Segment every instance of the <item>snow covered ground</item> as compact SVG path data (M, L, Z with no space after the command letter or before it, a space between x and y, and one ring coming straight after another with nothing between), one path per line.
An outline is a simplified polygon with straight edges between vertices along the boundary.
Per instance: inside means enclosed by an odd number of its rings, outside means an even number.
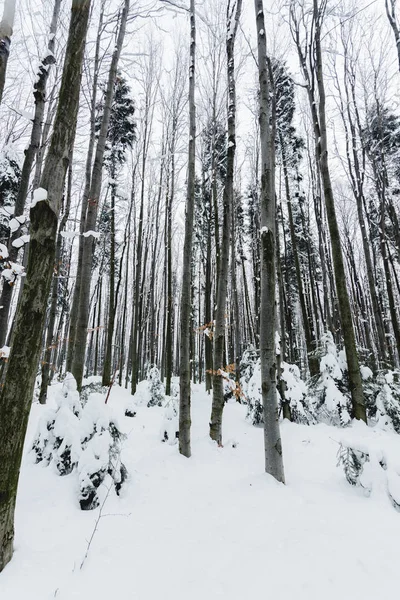
M287 485L283 486L264 473L262 431L245 422L245 408L235 403L226 405L224 416L224 448L219 448L207 438L211 401L200 386L195 386L193 396L192 457L189 461L179 455L177 446L160 443L163 408L140 405L134 418L120 418L128 439L124 442L123 459L131 476L119 499L112 488L103 507L103 515L98 521L99 509L84 513L78 508L76 472L64 477L57 476L52 468L33 464L31 455L26 451L22 468L17 510L15 556L0 576L0 600L107 600L111 598L122 600L242 600L250 597L279 600L387 600L398 597L400 582L398 552L400 533L400 515L392 506L382 487L377 487L368 499L361 489L348 486L341 468L336 468L339 439L358 440L384 448L400 461L400 436L371 429L359 424L345 431L323 425L308 427L285 422L282 426L284 457ZM121 416L129 399L129 393L115 386L110 401ZM27 451L32 441L42 407L34 404L27 439ZM86 560L81 564L98 519L97 525Z

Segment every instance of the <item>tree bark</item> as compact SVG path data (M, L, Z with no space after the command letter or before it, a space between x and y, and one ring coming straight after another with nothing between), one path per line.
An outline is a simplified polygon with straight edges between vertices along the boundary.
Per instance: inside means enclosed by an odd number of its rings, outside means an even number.
M0 23L0 103L1 105L5 83L8 59L10 51L11 39L13 31L16 5L16 0L5 0L2 19Z
M191 426L191 399L190 342L192 270L193 234L195 195L195 161L196 114L195 95L196 51L196 31L195 0L190 0L190 53L189 76L189 137L187 190L185 224L185 232L183 254L183 266L181 296L180 319L179 369L180 381L179 422L179 450L182 455L189 458L191 454L190 432Z
M96 38L96 46L94 60L94 67L92 93L90 112L90 134L85 169L85 185L82 200L80 222L80 231L78 255L78 268L75 282L72 305L70 313L70 322L69 337L66 368L69 373L72 369L72 365L79 308L81 284L81 273L80 266L82 262L84 238L82 236L85 230L85 221L92 176L92 166L93 156L96 138L96 115L97 99L98 81L100 61L101 39L102 35L105 4L105 0L102 0Z
M80 89L82 65L90 6L90 0L72 0L72 12L57 113L50 147L41 181L41 188L47 191L47 199L40 201L31 210L31 239L27 274L12 341L10 358L5 382L0 398L0 572L12 558L14 531L14 512L21 459L40 351L47 301L54 264L57 223L61 205L68 160L74 144Z
M210 425L210 438L222 445L222 417L224 405L223 379L219 371L224 368L224 358L227 288L229 269L230 235L231 231L231 215L233 204L233 193L234 167L236 144L236 97L234 52L235 40L240 18L242 2L241 0L233 1L228 1L227 12L227 36L226 45L228 89L228 112L227 123L228 143L226 165L226 176L223 194L223 206L224 212L223 216L222 237L217 275L217 301L213 342L214 353L213 360L213 398Z
M71 371L77 381L78 389L81 389L84 367L88 322L89 318L91 274L95 243L91 235L84 235L96 229L98 208L101 191L103 162L114 91L114 85L117 73L118 64L125 35L126 27L130 4L130 0L125 0L120 19L119 29L110 67L104 104L104 110L96 150L92 173L85 223L85 230L83 238L82 258L80 272L80 290L78 314Z
M265 471L273 476L280 482L285 483L279 422L276 381L276 347L275 343L276 321L275 281L276 277L275 250L275 219L274 152L274 139L271 134L270 127L269 100L269 80L267 67L266 36L264 17L263 0L255 0L255 7L258 45L259 95L259 114L261 149L261 296L260 329L261 383L263 404L264 422Z
M23 216L32 168L36 156L40 145L44 118L46 97L46 90L49 74L50 66L55 63L54 53L55 47L55 38L60 10L61 0L55 0L51 25L50 26L50 36L48 44L48 53L39 66L36 82L34 86L35 109L31 133L30 142L26 150L21 175L21 179L15 204L14 214L14 218ZM4 281L0 302L0 347L5 345L10 314L10 310L13 291L13 287L8 283ZM19 228L10 235L8 251L9 249L9 260L13 262L17 260L19 249L13 246L13 242L20 236Z

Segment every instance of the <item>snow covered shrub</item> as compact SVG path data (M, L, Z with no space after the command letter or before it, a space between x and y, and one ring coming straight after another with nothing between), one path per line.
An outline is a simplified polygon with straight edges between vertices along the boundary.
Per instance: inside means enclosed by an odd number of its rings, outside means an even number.
M308 395L306 384L302 381L299 368L295 365L283 362L281 366L281 380L283 381L285 390L285 402L289 403L292 421L305 424L311 424L316 422L315 409ZM252 373L248 381L243 380L244 394L247 401L247 417L253 425L262 425L264 421L263 418L263 407L261 385L261 362L258 358L251 368ZM276 392L280 395L279 391Z
M311 379L309 385L309 390L314 399L316 406L316 413L318 421L322 421L331 424L345 426L349 424L351 420L351 403L347 372L347 363L344 350L338 351L331 332L326 332L321 339L321 345L319 350L320 360L320 375Z
M337 466L342 466L347 480L351 485L364 487L360 481L361 476L364 468L364 464L370 460L368 453L342 444L340 444L339 450L337 455L338 461Z
M167 395L166 399L162 423L160 433L161 442L167 442L171 445L175 444L179 437L179 389L177 385L173 385L170 398Z
M104 480L107 474L111 476L117 495L127 476L127 471L120 458L121 443L125 436L121 432L109 406L105 404L103 395L94 393L89 396L83 409L75 380L71 374L67 374L61 390L56 399L57 408L48 410L39 423L38 430L32 446L37 462L43 462L47 465L53 464L59 475L63 476L77 470L79 481L79 500L82 510L94 509L99 503L97 489Z
M400 478L398 472L398 468L394 468L392 464L398 464L397 452L395 456L396 461L389 461L382 450L373 446L369 447L360 447L356 448L348 443L341 443L338 453L338 466L342 466L347 480L351 485L359 487L363 489L365 495L370 496L372 492L384 494L388 497L392 505L396 510L400 511Z
M377 424L384 428L392 428L398 433L400 433L400 384L399 380L400 374L397 372L389 371L385 373L379 373L376 379L377 392L375 400L375 413L374 417Z
M244 393L246 393L247 385L250 380L252 376L259 357L259 352L254 348L255 347L251 345L244 351L242 359L240 363L240 381L241 387Z
M150 395L150 399L147 405L149 407L159 406L161 407L165 398L165 389L160 377L160 373L158 369L154 364L148 368L147 377Z
M240 382L241 390L247 404L247 411L246 418L255 426L263 424L263 411L261 389L261 377L259 353L251 344L244 352L240 365Z
M116 420L112 414L109 406L104 403L104 396L95 393L90 395L81 415L82 433L82 444L83 450L77 467L80 486L79 502L82 510L89 510L97 507L99 502L96 490L104 480L107 474L111 475L117 495L127 476L127 471L120 459L121 443L126 436L121 433Z
M56 410L50 409L39 423L38 430L32 448L36 456L36 462L44 461L47 465L53 462L60 476L70 474L78 462L81 449L79 431L79 420L82 410L75 380L71 374L67 374L61 390L55 399L57 406Z
M82 386L80 396L82 404L85 405L90 394L95 393L106 394L109 388L102 386L101 377L89 377L86 381Z
M125 413L124 413L126 417L130 417L131 418L135 417L137 413L134 409L134 403L132 398L128 403L125 409Z
M315 408L310 397L308 395L307 387L305 383L301 378L300 371L297 365L282 362L280 378L284 384L285 392L285 401L289 403L290 409L291 417L294 422L310 425L316 423Z

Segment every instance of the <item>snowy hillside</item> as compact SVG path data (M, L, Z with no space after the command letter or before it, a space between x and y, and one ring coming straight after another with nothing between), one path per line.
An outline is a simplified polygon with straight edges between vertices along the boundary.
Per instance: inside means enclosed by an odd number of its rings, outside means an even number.
M193 457L189 460L179 455L177 446L159 442L164 408L147 408L146 383L139 386L136 418L123 417L130 396L126 391L115 386L110 401L128 435L122 456L131 477L118 498L112 488L103 506L100 521L99 510L85 512L78 509L76 472L60 478L53 468L33 464L33 455L26 452L23 463L17 509L15 555L0 577L0 599L5 600L73 600L77 599L164 600L238 600L253 596L281 600L387 599L396 597L399 581L396 557L400 530L400 515L392 506L382 486L374 488L370 497L365 497L362 488L350 487L337 463L338 442L343 438L382 448L392 456L400 457L400 436L359 425L345 431L324 425L308 427L285 422L282 429L287 486L283 486L264 473L262 429L253 427L245 419L246 408L233 402L226 405L224 421L224 448L219 448L207 438L211 401L201 388L195 386L193 397ZM48 409L34 404L27 439L27 450L32 443L40 413ZM81 567L97 522L87 557ZM102 499L108 494L104 483ZM52 397L57 386L50 388Z

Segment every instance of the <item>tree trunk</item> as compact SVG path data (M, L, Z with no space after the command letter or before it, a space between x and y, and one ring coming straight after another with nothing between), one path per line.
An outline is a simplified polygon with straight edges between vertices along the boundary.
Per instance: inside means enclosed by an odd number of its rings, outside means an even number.
M126 26L129 10L130 0L125 0L120 19L119 29L110 67L104 104L104 111L99 134L93 168L85 222L85 231L83 235L82 259L80 267L80 286L79 305L71 371L77 381L78 389L81 390L84 366L89 314L91 275L93 257L95 244L90 232L94 231L96 227L98 208L101 190L103 162L114 91L114 86L117 73L118 64L125 35Z
M43 360L41 372L41 387L39 397L40 404L45 404L47 397L47 389L49 384L50 372L54 367L54 361L51 363L52 350L56 341L54 334L54 330L57 313L58 287L59 281L59 274L61 270L61 254L63 238L61 234L65 228L69 215L71 200L72 176L72 154L69 160L67 200L65 209L60 224L57 237L55 261L55 267L53 277L51 297L50 313Z
M31 172L34 161L40 144L44 118L46 97L46 89L50 66L55 63L54 53L55 47L55 38L60 10L61 0L55 0L51 25L50 28L50 37L48 45L49 52L40 64L34 89L35 109L30 141L28 147L25 151L25 155L22 170L20 183L14 209L14 218L23 216L28 191ZM7 331L9 320L13 288L10 284L4 281L0 302L0 348L4 345L6 341ZM13 242L20 236L19 228L10 236L9 245L9 260L16 263L19 250L13 246Z
M190 351L191 300L192 248L195 196L195 159L196 116L195 93L196 40L195 0L190 0L190 53L189 76L189 137L188 160L187 193L185 223L185 232L183 254L183 264L180 319L180 343L179 358L180 392L179 415L179 450L181 454L189 458L191 454L190 434L191 422Z
M399 67L400 71L400 34L399 29L397 23L395 12L396 6L396 0L385 0L386 13L390 24L392 28L395 39L396 46L398 57Z
M210 425L210 437L222 445L222 417L224 405L223 379L219 371L224 368L224 358L227 287L229 270L230 237L231 227L231 213L233 205L233 197L234 191L233 187L235 152L236 148L236 100L235 77L234 49L236 34L238 28L242 4L241 0L235 2L228 1L227 12L227 36L226 45L228 89L228 112L227 125L228 143L226 165L226 176L223 197L223 206L224 210L222 232L221 252L217 274L217 303L213 342L214 351L213 364L213 398Z
M31 239L27 275L14 331L6 380L0 398L0 572L12 557L14 532L14 511L21 459L40 351L47 302L54 264L57 223L61 205L68 159L74 144L80 89L82 65L90 6L90 0L72 0L72 13L57 113L50 147L46 160L40 187L47 191L47 198L37 203L31 210Z
M265 471L273 476L280 482L285 483L280 432L276 382L276 347L275 343L276 321L275 283L276 275L275 252L275 220L274 151L274 137L270 129L269 98L269 80L267 68L266 33L264 18L263 0L255 0L255 7L258 45L259 95L259 114L261 149L261 266L261 296L260 331L261 382L264 418Z
M322 61L321 36L320 30L321 26L322 14L318 6L318 0L313 0L315 31L315 44L316 72L319 95L319 123L320 135L316 140L320 171L323 184L328 223L330 234L337 295L339 306L342 331L345 345L353 412L355 418L366 422L366 414L360 370L350 304L347 290L340 236L336 216L335 206L329 170L325 108L325 91L323 78Z
M11 38L13 31L16 4L16 0L5 0L2 19L0 23L0 103L1 105L5 83L7 66L9 55L11 42Z

